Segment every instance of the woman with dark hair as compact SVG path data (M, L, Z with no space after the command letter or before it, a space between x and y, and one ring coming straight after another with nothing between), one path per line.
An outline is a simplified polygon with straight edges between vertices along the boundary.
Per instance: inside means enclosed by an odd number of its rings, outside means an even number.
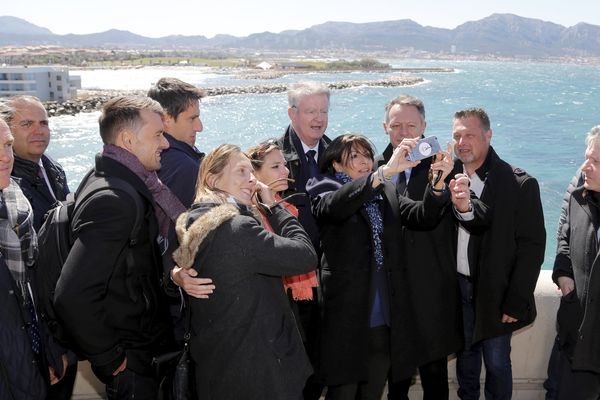
M322 284L323 296L321 354L318 375L328 387L326 399L380 399L388 375L394 380L410 376L416 366L411 364L410 345L410 333L405 327L412 319L402 299L402 273L399 250L401 224L423 229L435 226L449 201L450 195L444 183L453 166L450 152L439 154L440 160L432 164L432 173L437 179L429 186L422 202L416 202L404 197L398 198L390 178L407 168L416 166L420 161L407 161L406 156L416 144L417 139L404 139L396 149L387 164L372 173L374 153L368 138L355 134L345 134L332 141L325 154L320 169L326 175L310 180L306 188L311 196L312 210L319 228L323 252L322 267Z
M201 166L197 184L195 201L190 210L178 218L177 231L181 245L173 255L178 265L192 267L205 276L211 277L217 289L208 299L190 299L191 325L190 353L196 364L196 385L199 399L301 399L303 387L312 370L281 282L281 275L294 275L311 272L317 262L315 252L307 235L294 217L276 202L270 189L255 178L250 160L237 146L225 144L219 146L205 157ZM257 220L252 206L257 192L263 202L268 205L267 219L274 232L268 232Z
M271 139L251 148L245 153L250 159L257 179L269 186L274 197L285 209L297 218L298 216L298 211L296 207L281 198L278 194L288 189L289 173L282 151L275 139ZM313 300L313 287L317 287L318 283L315 270L305 274L283 277L283 283L285 290L291 294L291 298L295 301L309 300ZM263 208L257 208L261 214L264 227L271 232L273 231L268 221L266 210Z

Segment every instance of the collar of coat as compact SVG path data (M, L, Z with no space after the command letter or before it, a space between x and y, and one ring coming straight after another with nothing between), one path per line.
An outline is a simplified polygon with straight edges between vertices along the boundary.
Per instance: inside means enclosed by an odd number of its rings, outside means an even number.
M225 222L240 214L240 209L235 205L231 203L220 204L212 203L203 203L194 205L191 210L180 215L177 220L176 226L176 230L180 245L178 249L173 253L173 258L177 265L184 269L188 269L192 267L199 248L209 234Z
M165 150L169 152L169 149L176 149L183 152L191 157L195 159L202 159L205 155L205 153L200 152L195 146L191 146L184 142L179 140L167 132L163 132L164 136L169 143L169 148Z
M479 177L481 181L485 182L486 179L490 170L496 162L501 160L491 145L488 152L488 153L484 162L475 172ZM455 165L453 173L450 175L453 176L457 173L464 173L464 168L463 163L459 159L455 159Z

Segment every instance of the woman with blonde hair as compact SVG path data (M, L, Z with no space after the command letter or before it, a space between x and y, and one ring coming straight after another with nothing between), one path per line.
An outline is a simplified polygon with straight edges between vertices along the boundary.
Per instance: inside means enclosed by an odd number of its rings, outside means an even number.
M256 179L252 165L247 156L235 145L225 144L219 146L205 157L199 173L195 200L190 210L178 218L177 231L181 244L174 254L175 261L182 267L191 267L212 279L217 289L208 299L190 298L191 320L190 352L196 364L196 385L199 399L300 399L305 382L312 370L301 341L295 321L281 283L281 276L307 273L314 269L317 262L314 250L307 235L294 217L276 202L269 187ZM256 219L253 207L257 193L268 208L267 219L274 231L269 233Z

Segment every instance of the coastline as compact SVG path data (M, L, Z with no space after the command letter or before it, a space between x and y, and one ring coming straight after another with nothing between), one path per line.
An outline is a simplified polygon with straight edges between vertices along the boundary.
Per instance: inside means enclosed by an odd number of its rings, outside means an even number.
M49 116L71 115L75 115L81 112L90 112L99 110L104 102L115 96L130 95L146 95L146 91L142 90L83 90L79 89L76 98L62 102L50 101L44 103ZM385 87L412 86L424 82L424 78L408 75L400 75L378 80L362 80L340 81L327 84L331 90L338 90L362 86L378 86ZM280 84L264 84L244 86L235 86L213 87L203 88L208 96L234 95L241 94L268 94L285 92L288 88L287 84L282 83Z

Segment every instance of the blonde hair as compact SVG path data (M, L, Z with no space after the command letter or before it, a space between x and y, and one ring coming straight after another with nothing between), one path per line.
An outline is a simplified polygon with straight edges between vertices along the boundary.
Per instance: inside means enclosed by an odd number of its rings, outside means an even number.
M194 203L207 202L226 203L226 196L222 191L211 185L211 181L213 182L219 179L223 174L232 156L239 153L244 154L239 146L231 144L221 144L210 152L202 161L197 180L195 199Z

